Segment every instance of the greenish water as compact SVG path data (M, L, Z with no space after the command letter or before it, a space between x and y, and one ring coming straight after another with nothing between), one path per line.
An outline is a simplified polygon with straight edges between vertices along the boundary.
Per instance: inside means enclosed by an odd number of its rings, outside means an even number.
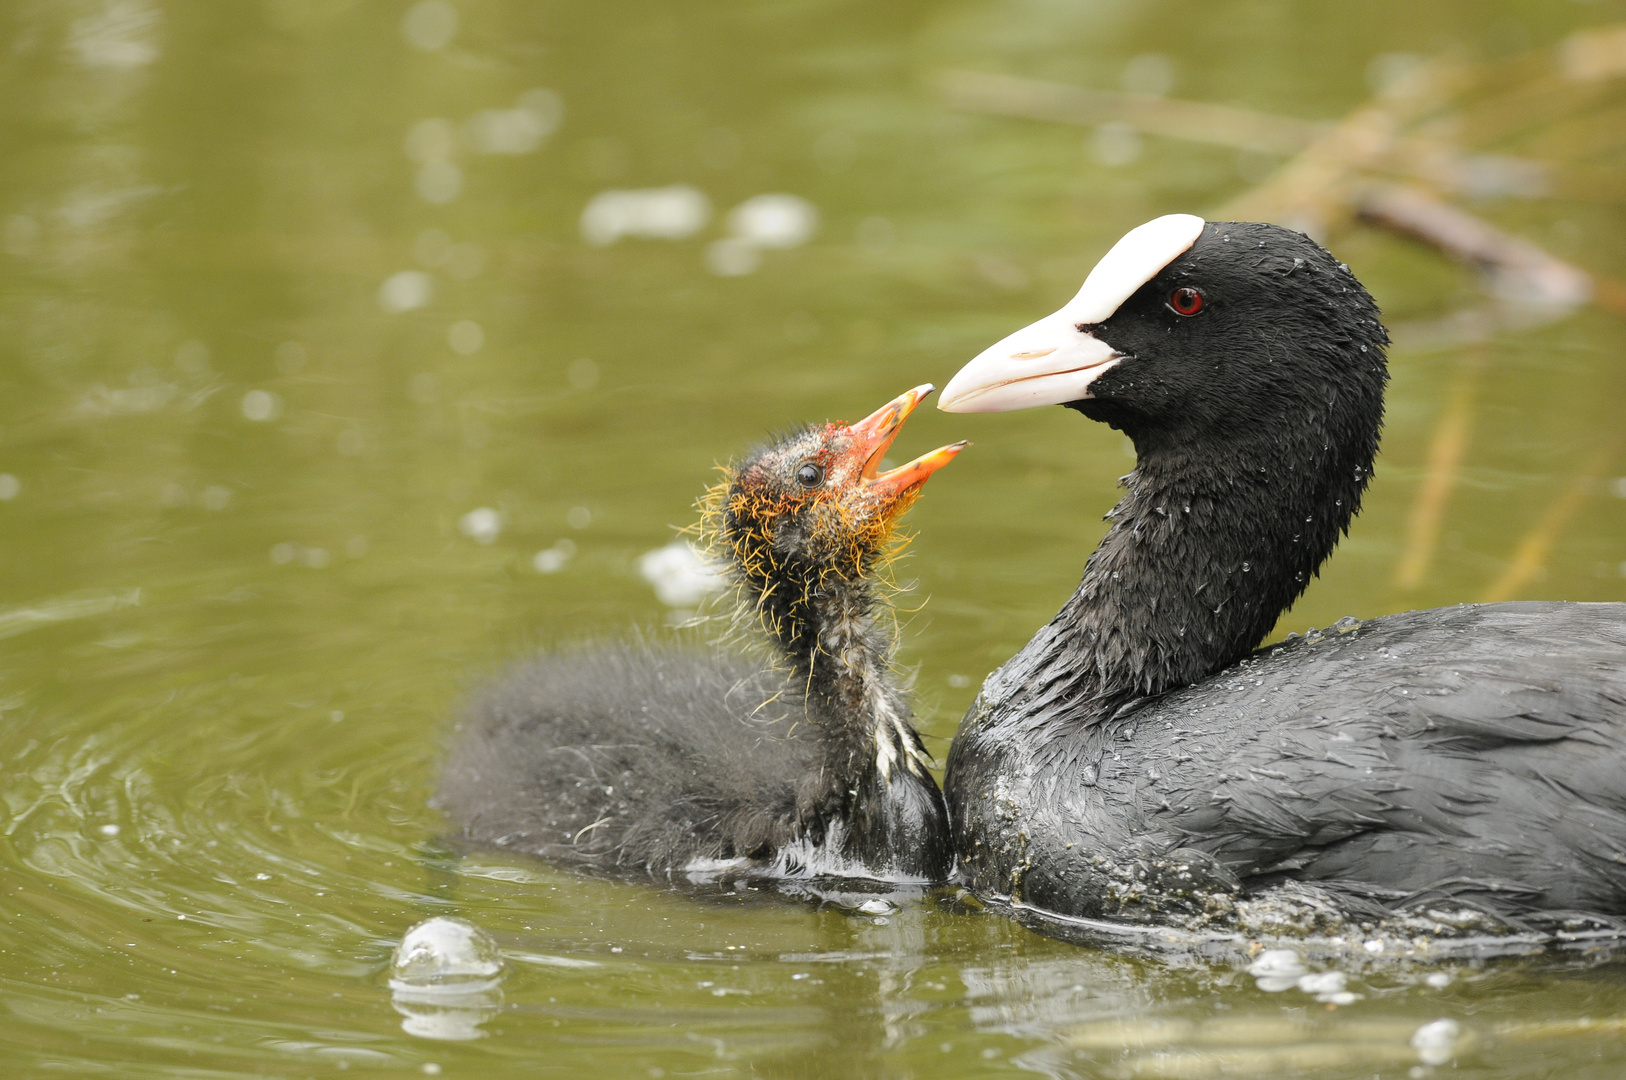
M1215 209L1262 167L1227 150L1149 138L1115 167L1080 128L948 111L931 88L938 70L959 66L1117 88L1132 56L1166 55L1177 96L1331 120L1364 102L1374 56L1465 47L1493 56L1551 44L1577 27L1626 18L1623 2L1432 3L760 2L573 4L461 0L452 11L371 0L9 0L0 5L0 911L0 1065L7 1076L331 1076L341 1071L458 1076L982 1076L1027 1069L1056 1076L1619 1076L1626 1001L1620 966L1564 959L1350 968L1353 1005L1260 991L1235 962L1133 960L1060 943L932 897L885 916L749 893L702 898L563 875L533 863L443 854L432 794L444 731L469 688L535 647L661 625L668 617L636 563L686 522L713 466L776 425L862 414L1064 301L1111 240L1154 213ZM1427 322L1481 302L1473 276L1412 243L1358 227L1333 241L1401 328L1384 452L1366 513L1282 629L1481 597L1535 544L1522 597L1626 600L1626 454L1619 451L1626 324L1596 309L1468 346L1431 339ZM1056 409L992 418L920 412L898 446L907 455L965 436L975 441L917 507L905 645L930 746L940 757L980 678L1018 647L1071 590L1128 461L1121 438ZM471 1006L481 1039L446 1042L406 1031L383 972L404 930L436 913L464 917L497 936L509 963L501 992ZM1624 183L1586 198L1488 202L1479 211L1597 274L1626 278ZM1437 432L1457 416L1461 468L1418 585L1397 586ZM707 221L679 194L660 214L594 220L684 237L587 242L582 214L601 192L682 184L705 195ZM816 208L817 230L780 248L731 239L730 209L778 192ZM1445 1017L1467 1033L1454 1065L1421 1065L1412 1032ZM1591 164L1619 170L1619 147L1602 147ZM1539 130L1491 148L1525 153Z

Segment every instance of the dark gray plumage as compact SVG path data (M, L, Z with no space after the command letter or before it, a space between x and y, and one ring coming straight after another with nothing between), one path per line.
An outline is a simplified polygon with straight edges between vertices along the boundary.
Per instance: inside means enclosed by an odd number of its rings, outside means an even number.
M1067 915L1152 920L1227 917L1237 899L1282 882L1316 882L1349 914L1367 918L1448 900L1512 921L1556 919L1566 912L1626 915L1626 604L1499 604L1398 614L1248 655L1327 558L1358 507L1370 475L1382 416L1385 335L1374 302L1346 268L1307 238L1270 225L1208 222L1190 248L1153 274L1103 322L1066 328L1110 345L1115 358L1071 407L1130 435L1138 463L1077 591L1043 630L986 682L951 747L945 784L962 874L977 893Z
M910 718L906 692L891 663L895 635L877 575L892 549L893 528L930 474L961 449L950 446L882 474L876 468L904 419L931 387L912 390L859 424L810 426L748 454L708 497L705 531L712 550L736 586L733 618L758 647L745 653L697 645L614 644L542 656L500 680L474 700L451 748L437 800L465 841L540 856L561 865L625 874L682 875L727 869L771 877L834 876L938 882L951 867L947 811Z

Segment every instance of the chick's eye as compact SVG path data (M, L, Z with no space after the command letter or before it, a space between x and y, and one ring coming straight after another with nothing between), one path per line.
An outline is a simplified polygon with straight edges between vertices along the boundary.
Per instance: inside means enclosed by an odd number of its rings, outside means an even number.
M1183 287L1172 291L1168 301L1169 307L1178 314L1184 316L1194 316L1202 310L1204 305L1204 299L1202 293L1195 288Z
M807 488L814 488L824 481L824 470L818 465L812 463L802 464L796 473L796 478L800 484Z

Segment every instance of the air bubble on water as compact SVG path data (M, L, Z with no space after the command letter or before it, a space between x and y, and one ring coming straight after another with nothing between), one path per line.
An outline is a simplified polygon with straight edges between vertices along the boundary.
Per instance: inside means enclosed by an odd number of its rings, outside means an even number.
M1435 1066L1445 1064L1455 1057L1463 1040L1463 1031L1456 1021L1449 1019L1439 1019L1423 1025L1417 1029L1410 1040L1410 1044L1424 1065Z
M109 823L100 826L98 831L104 836L109 837L116 837L120 834L121 828L118 824Z
M502 1004L500 988L505 966L496 942L485 931L466 920L436 916L409 929L395 950L388 972L393 1007L403 1016L402 1027L409 1035L438 1040L462 1041L482 1037L479 1025L497 1014Z
M900 910L898 906L883 898L877 897L866 901L858 906L857 910L861 913L869 915L890 915Z
M389 971L389 981L392 988L427 993L439 992L454 996L475 990L493 988L502 975L504 965L498 945L483 929L465 920L441 916L418 923L408 930L394 951Z
M480 507L465 514L459 521L459 528L462 533L482 545L490 545L498 539L502 528L502 516L499 510L488 507Z
M1451 974L1444 972L1433 972L1426 976L1425 983L1432 988L1441 989L1450 985L1453 980Z

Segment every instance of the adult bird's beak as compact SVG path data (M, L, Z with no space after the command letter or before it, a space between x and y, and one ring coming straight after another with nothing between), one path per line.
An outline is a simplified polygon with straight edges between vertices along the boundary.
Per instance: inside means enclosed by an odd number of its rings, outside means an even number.
M940 448L897 468L879 474L879 465L906 419L935 388L932 384L923 384L900 395L864 419L848 427L849 434L856 440L853 452L864 456L860 474L868 492L894 500L923 483L934 472L949 461L969 443L961 442Z
M998 412L1075 401L1088 397L1089 384L1122 357L1111 347L1078 327L1067 307L1000 340L970 361L950 380L939 402L940 410L959 413Z

